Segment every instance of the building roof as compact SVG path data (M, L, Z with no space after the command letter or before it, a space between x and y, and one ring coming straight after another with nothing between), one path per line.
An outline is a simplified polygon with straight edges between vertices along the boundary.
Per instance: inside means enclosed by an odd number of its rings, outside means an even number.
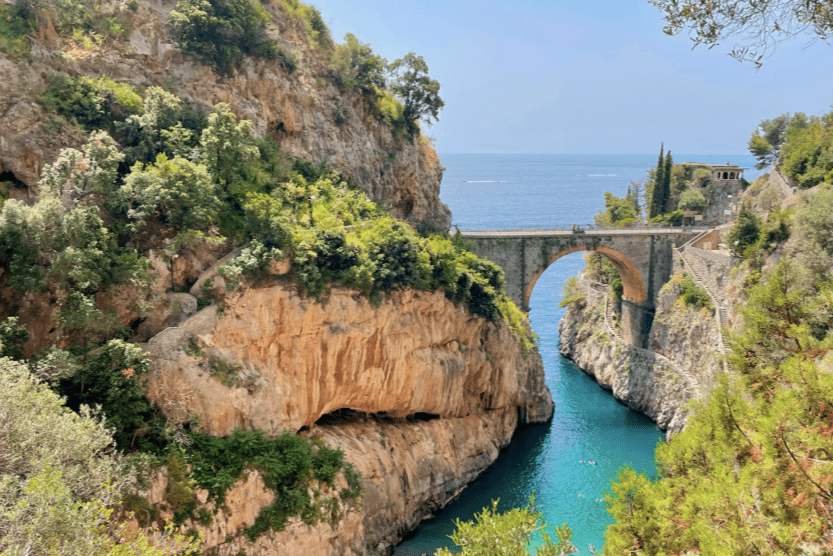
M683 165L700 166L706 167L713 170L724 170L731 171L744 170L748 168L746 168L734 165L728 163L725 165L718 165L699 162L684 162Z

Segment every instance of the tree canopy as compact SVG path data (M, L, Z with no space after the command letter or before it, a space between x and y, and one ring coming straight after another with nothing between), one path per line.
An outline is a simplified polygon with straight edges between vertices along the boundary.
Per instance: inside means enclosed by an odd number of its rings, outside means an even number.
M671 35L679 34L683 29L690 28L690 37L695 46L703 44L709 47L715 46L730 37L735 37L737 42L729 54L739 60L751 62L757 66L761 65L764 58L771 54L778 42L799 35L808 35L813 38L827 40L833 32L833 8L828 0L772 0L766 1L740 0L649 0L652 4L662 11L666 22L664 33Z
M791 131L807 128L808 120L805 114L799 113L792 115L785 113L771 119L762 120L754 131L748 143L749 152L757 159L756 168L761 170L774 163L778 156L782 145Z
M444 102L439 95L440 84L437 80L431 79L428 73L429 69L423 57L410 52L402 58L391 63L389 70L392 76L391 83L391 90L393 94L401 99L404 105L404 111L403 116L409 121L423 120L430 124L438 120L439 111L444 107Z

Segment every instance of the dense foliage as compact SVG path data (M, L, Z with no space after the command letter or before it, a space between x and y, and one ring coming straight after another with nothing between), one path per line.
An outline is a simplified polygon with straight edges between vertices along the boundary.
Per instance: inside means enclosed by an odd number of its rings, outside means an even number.
M833 377L829 372L829 351L833 345L831 306L833 282L829 269L833 252L829 234L825 232L833 223L833 193L827 188L802 198L787 224L796 230L783 246L780 260L771 269L750 272L747 301L738 307L743 317L743 328L731 335L730 374L722 376L710 400L698 403L686 430L658 449L657 456L661 479L653 482L628 470L622 472L608 500L615 523L608 528L605 554L620 554L635 550L651 554L669 553L796 554L823 553L833 540L829 527L833 498L833 446L830 427L833 393ZM756 238L754 225L739 222L748 246Z
M542 531L543 545L536 549L535 556L558 556L576 553L577 549L571 543L572 532L566 524L556 528L557 542L553 543L545 530L546 525L535 505L533 495L525 508L515 508L503 513L497 513L498 501L493 501L492 505L475 514L474 520L465 522L457 519L455 532L450 537L459 549L460 556L526 556L533 553L527 551L531 535L537 531ZM445 547L435 552L435 556L451 556L452 552Z
M345 462L342 451L328 448L319 440L308 441L294 434L287 432L275 438L268 438L259 431L236 431L226 438L211 437L203 434L191 434L191 444L184 449L184 459L193 466L191 476L196 484L208 491L217 504L222 504L231 485L242 477L245 469L254 467L262 472L265 485L276 494L273 504L261 511L254 524L244 531L251 541L267 530L281 531L289 517L300 515L308 523L314 523L321 519L338 519L338 505L322 504L309 496L309 490L317 482L334 489L336 473L343 472L349 486L340 492L341 499L354 502L363 491L361 479L349 463Z
M31 7L22 2L18 2L12 5L0 5L0 52L4 52L21 58L29 55L31 48L26 36L36 31L37 24L34 12Z
M255 0L178 0L175 9L170 12L169 18L172 28L172 36L178 43L184 54L195 57L202 63L213 66L220 74L227 74L236 63L245 55L258 56L271 59L278 56L278 48L275 41L266 37L266 23L270 20L261 4Z
M793 133L797 130L805 128L807 124L807 116L800 112L793 115L786 113L773 118L762 120L754 131L748 143L748 147L751 153L757 159L756 168L762 170L776 161L781 147L788 134Z
M703 308L713 312L714 308L709 297L707 292L698 286L690 276L686 274L682 278L679 283L680 295L680 300L685 304L697 308Z
M126 489L134 487L138 479L135 465L117 454L109 431L85 405L78 413L68 410L59 396L30 374L25 364L0 357L0 414L4 415L0 423L0 551L4 554L49 554L71 556L86 556L91 554L153 556L194 550L199 543L165 531L167 542L153 544L142 532L131 532L117 522L118 505Z
M375 96L387 87L386 73L387 61L382 57L374 53L369 45L362 43L351 33L347 33L344 38L344 44L336 47L332 56L332 61L334 72L334 80L340 90L348 92L354 90L358 90L366 96Z
M595 225L598 227L616 227L632 225L641 222L640 214L641 208L637 197L630 189L624 198L617 197L609 192L605 192L604 196L605 200L605 210L598 213L595 218Z
M429 125L438 119L438 113L444 106L444 102L439 95L440 83L428 76L428 67L424 59L413 52L409 52L406 56L392 63L389 68L392 75L391 92L402 100L404 107L404 116L409 123L424 120Z
M730 248L735 256L747 260L759 266L763 262L763 258L782 242L790 237L790 224L788 223L790 212L777 209L770 210L765 220L753 212L748 202L743 202L736 217L735 222L726 239Z
M288 517L299 515L308 523L338 520L344 502L351 503L362 493L361 476L345 461L342 452L288 433L271 439L260 433L238 431L225 440L193 433L197 417L169 423L144 395L149 358L137 345L126 342L148 310L142 304L152 278L145 255L151 249L167 254L191 237L244 244L242 254L223 268L229 289L265 279L271 261L291 258L291 278L302 292L324 300L332 283L357 288L378 304L385 292L403 288L435 289L493 322L504 318L527 350L536 345L525 316L506 295L502 269L466 250L460 238L426 237L393 218L338 172L284 156L275 140L254 138L249 121L238 121L227 104L218 104L210 115L160 87L138 88L106 78L74 77L57 72L37 101L54 118L46 130L89 133L89 141L79 149L65 149L43 171L39 201L31 206L15 200L0 201L0 270L5 288L50 307L52 345L38 351L24 345L30 336L14 316L0 323L0 381L16 380L33 388L17 401L13 387L4 383L0 414L10 400L38 411L48 406L67 419L80 419L98 441L90 458L76 457L107 492L75 493L69 482L77 473L72 454L43 472L0 477L0 548L13 550L27 534L57 554L112 554L112 540L125 532L112 524L121 507L138 513L140 524L164 526L146 499L122 489L135 486L136 474L123 468L120 453L132 453L146 469L149 461L168 467L165 500L176 524L211 524L213 514L196 502L195 487L205 487L220 505L228 488L248 469L259 469L276 499L244 533L250 538L282 528ZM412 54L390 66L351 35L337 48L318 11L293 0L283 0L282 9L302 15L311 38L335 68L334 80L344 91L359 90L377 116L393 127L396 136L413 138L418 132L417 119L434 120L443 103L422 59ZM228 74L244 55L279 57L289 72L295 64L266 37L267 14L257 1L180 0L170 16L174 35L185 53ZM97 3L20 0L14 8L1 7L0 16L23 14L13 25L0 21L0 50L18 48L39 25L51 21L60 32L85 37L107 21ZM123 292L124 286L135 299L138 317L126 327L101 298ZM0 473L22 459L9 451L9 421L0 422ZM154 554L140 535L125 538L124 553ZM337 474L348 483L335 500L322 492L334 493ZM87 440L54 424L66 442ZM68 450L52 441L49 447L61 458ZM213 377L224 362L208 358ZM60 530L60 519L74 520L72 526ZM114 465L125 474L113 480ZM388 74L398 76L388 91ZM73 535L87 535L84 541L75 543ZM18 366L4 357L23 360ZM40 404L41 394L53 401Z
M813 116L808 119L802 114L796 114L791 121L782 146L779 152L780 157L783 161L782 169L785 174L794 179L800 188L809 188L824 182L829 183L833 182L833 111L819 117ZM797 118L799 123L793 123Z

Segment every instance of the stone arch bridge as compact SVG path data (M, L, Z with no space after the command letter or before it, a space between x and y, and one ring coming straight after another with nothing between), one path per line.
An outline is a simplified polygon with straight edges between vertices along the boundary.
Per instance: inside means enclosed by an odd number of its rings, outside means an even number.
M578 233L566 230L460 231L462 236L473 243L474 252L496 263L505 270L508 295L525 310L529 310L529 301L536 282L548 266L564 255L578 251L596 251L608 258L616 269L623 283L622 338L637 346L646 347L658 292L671 275L673 264L673 247L684 243L704 230L697 228L639 228L633 229L592 229Z

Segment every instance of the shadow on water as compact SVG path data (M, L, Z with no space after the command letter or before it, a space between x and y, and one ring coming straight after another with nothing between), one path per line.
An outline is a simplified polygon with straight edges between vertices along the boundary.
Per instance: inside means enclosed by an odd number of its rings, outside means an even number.
M467 487L464 492L442 510L438 516L425 521L414 531L410 533L394 551L394 556L419 556L432 553L440 547L455 548L449 537L454 529L454 522L458 519L465 521L473 519L474 514L489 506L498 492L500 499L498 508L501 512L526 505L530 494L529 488L544 471L543 467L546 444L550 434L552 423L525 426L518 429L507 447L503 449L494 463Z

